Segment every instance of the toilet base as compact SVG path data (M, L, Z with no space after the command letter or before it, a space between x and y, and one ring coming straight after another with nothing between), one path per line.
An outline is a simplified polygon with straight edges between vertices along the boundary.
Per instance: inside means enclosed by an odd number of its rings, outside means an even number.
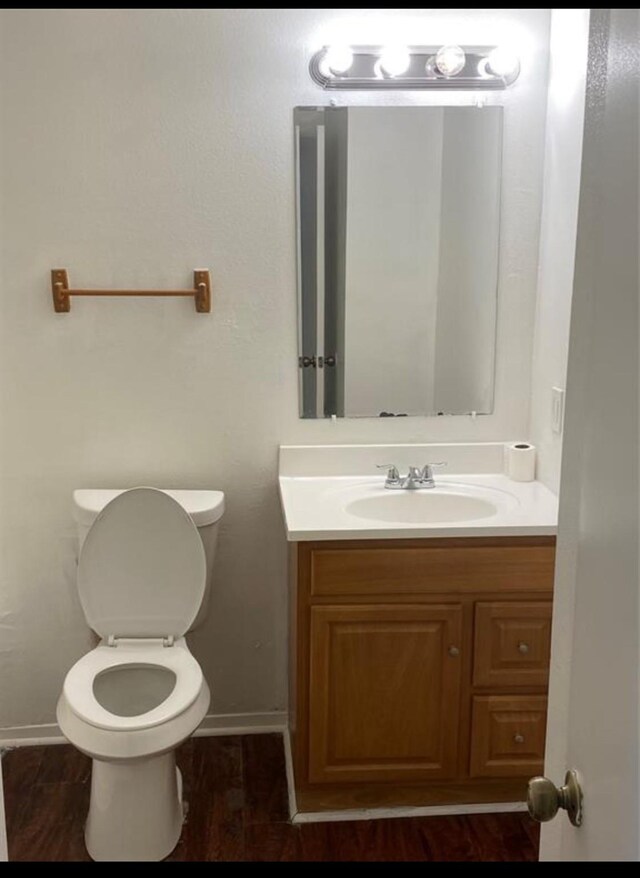
M179 841L183 824L182 779L175 763L175 750L161 755L135 761L111 762L93 759L92 768L90 808L85 829L85 841L88 852L94 861L159 861L169 855Z

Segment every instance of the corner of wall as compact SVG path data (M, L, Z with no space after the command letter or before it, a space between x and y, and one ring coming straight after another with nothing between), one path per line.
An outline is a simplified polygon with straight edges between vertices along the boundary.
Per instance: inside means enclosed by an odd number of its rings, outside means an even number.
M551 18L549 83L547 103L542 206L529 420L529 434L538 451L538 478L557 494L559 490L562 446L562 435L553 432L551 414L551 391L554 386L564 388L566 380L579 196L586 75L589 9L553 9Z

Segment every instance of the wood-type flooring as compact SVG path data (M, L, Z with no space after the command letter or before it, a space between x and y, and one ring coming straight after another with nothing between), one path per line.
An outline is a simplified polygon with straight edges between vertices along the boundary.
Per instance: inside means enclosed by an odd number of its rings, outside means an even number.
M293 825L289 822L282 736L270 735L192 738L177 750L188 810L180 842L168 859L176 861L510 861L537 861L539 827L524 813L488 814L318 823ZM43 747L24 747L8 751L2 759L10 861L88 861L83 839L83 826L89 802L90 760L67 744Z

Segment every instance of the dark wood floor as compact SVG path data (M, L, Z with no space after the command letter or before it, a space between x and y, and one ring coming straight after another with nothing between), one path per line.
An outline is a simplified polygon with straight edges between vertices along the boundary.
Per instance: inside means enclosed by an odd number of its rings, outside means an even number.
M293 825L289 824L282 739L278 734L240 737L211 737L191 739L177 751L189 810L181 840L169 859L177 861L233 860L238 861L528 861L537 860L538 826L522 813L361 821ZM83 844L83 825L89 801L90 760L69 746L24 747L8 752L3 759L4 782L10 861L80 861L89 859Z

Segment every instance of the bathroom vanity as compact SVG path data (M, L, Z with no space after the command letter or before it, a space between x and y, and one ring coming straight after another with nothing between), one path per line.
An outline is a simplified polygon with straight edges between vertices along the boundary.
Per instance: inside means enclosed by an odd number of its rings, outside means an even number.
M306 542L291 547L291 725L298 807L302 810L406 804L436 804L524 800L527 779L543 769L555 540L552 536L504 539L492 538Z
M385 492L381 477L327 475L325 459L323 476L281 476L280 489L290 545L290 727L297 806L300 812L408 805L434 805L524 801L527 779L543 770L555 547L555 497L538 483L516 484L498 474L459 474L439 478L435 492ZM476 518L467 502L469 495L494 504L494 514ZM449 520L429 521L425 509L446 507ZM460 519L455 521L456 497L460 497ZM383 519L363 519L363 512ZM448 498L444 507L437 496Z

